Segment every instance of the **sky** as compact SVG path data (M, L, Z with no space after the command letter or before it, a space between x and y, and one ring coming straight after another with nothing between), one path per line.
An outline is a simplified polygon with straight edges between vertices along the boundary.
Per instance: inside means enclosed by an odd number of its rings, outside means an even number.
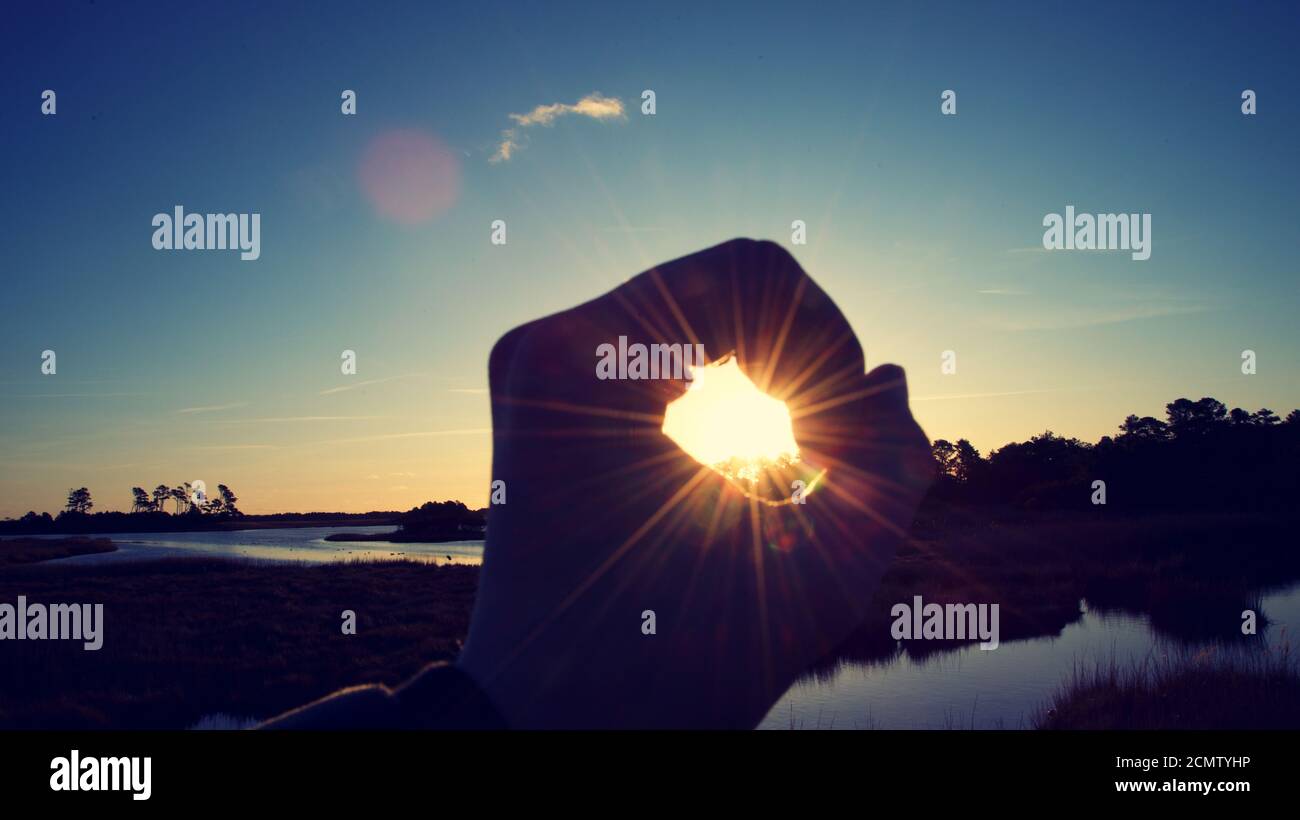
M916 418L931 438L968 438L983 451L1048 430L1095 441L1131 413L1162 416L1165 403L1184 395L1285 414L1300 405L1300 332L1297 328L1297 67L1294 12L1282 5L1090 4L783 4L529 3L235 4L178 11L159 4L37 4L8 7L0 44L0 278L0 517L62 508L69 487L88 486L99 510L128 508L131 487L199 480L233 487L245 512L401 509L448 497L485 505L491 477L486 358L496 338L518 324L593 298L648 267L741 235L784 244L850 319L872 365L895 361L907 370ZM1081 213L1151 213L1152 257L1136 262L1125 252L1044 251L1042 218L1071 204ZM152 218L179 205L193 212L260 213L260 258L243 262L238 252L154 250ZM1241 114L1241 90L1256 91L1258 114ZM357 92L356 116L340 113L342 90ZM341 350L356 351L357 374L341 374ZM957 115L942 115L940 94L956 91ZM42 90L56 91L56 114L41 115ZM1257 351L1257 373L1241 374L1244 349ZM57 373L42 375L42 351L56 351ZM507 244L490 243L496 219L507 222ZM792 221L806 222L807 244L792 244ZM641 114L643 90L656 92L655 115ZM956 373L941 372L943 351L956 352Z

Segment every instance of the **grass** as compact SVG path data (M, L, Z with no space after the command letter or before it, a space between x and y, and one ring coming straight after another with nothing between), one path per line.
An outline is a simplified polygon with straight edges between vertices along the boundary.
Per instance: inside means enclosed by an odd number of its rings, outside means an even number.
M1171 658L1152 659L1125 669L1113 661L1088 668L1076 667L1072 677L1031 722L1038 729L1111 730L1220 729L1300 729L1300 666L1285 648L1220 659L1213 650Z
M398 683L429 662L454 658L467 631L477 580L477 568L405 562L342 563L325 565L269 564L220 559L180 558L109 565L21 566L0 573L0 601L13 603L21 593L32 603L104 603L103 649L88 652L76 641L0 641L0 728L187 728L216 713L263 719L348 685L369 682ZM356 612L357 635L342 635L342 611Z
M26 538L17 538L0 540L0 567L33 563L78 555L111 552L117 549L111 540L106 538L69 537L60 539Z

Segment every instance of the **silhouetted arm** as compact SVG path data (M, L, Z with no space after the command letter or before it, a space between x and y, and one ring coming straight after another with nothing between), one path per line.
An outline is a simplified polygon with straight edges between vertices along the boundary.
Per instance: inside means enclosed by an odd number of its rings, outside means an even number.
M264 722L259 729L314 730L344 730L361 729L384 730L417 729L435 730L508 729L500 714L480 688L453 664L443 662L430 665L397 689L381 685L370 685L348 688Z

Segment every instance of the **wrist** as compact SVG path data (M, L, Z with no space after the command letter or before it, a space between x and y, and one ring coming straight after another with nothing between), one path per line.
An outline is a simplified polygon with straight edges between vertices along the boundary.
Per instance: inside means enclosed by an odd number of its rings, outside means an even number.
M402 686L394 693L407 724L412 728L438 730L500 730L510 728L505 717L479 682L458 664L443 662L429 665Z

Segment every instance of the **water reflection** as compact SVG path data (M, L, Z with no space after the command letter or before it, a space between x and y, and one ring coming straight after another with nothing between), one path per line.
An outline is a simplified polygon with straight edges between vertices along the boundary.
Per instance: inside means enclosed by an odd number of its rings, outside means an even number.
M218 532L113 534L102 536L110 538L119 546L116 552L72 557L49 563L110 563L168 557L218 556L257 560L323 563L342 561L407 560L438 564L482 564L483 540L436 543L395 543L368 541L325 541L325 536L341 532L363 533L390 532L395 528L389 526L373 527L281 528Z
M1258 635L1246 641L1195 641L1160 630L1146 617L1115 610L1101 611L1082 601L1083 615L1053 636L1004 642L996 651L982 651L975 645L927 654L900 651L895 647L872 658L838 661L793 686L762 722L759 728L1017 729L1030 728L1032 717L1072 674L1075 668L1113 661L1123 667L1161 657L1188 653L1197 647L1212 647L1224 654L1261 652L1281 643L1300 626L1300 584L1264 596L1259 603L1270 624Z

